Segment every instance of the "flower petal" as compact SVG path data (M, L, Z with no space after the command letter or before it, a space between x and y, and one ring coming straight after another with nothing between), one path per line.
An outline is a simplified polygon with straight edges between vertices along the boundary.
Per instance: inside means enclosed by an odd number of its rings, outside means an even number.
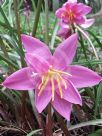
M55 68L60 69L64 68L69 64L72 62L73 58L75 55L77 47L77 41L78 37L77 39L77 34L74 34L72 35L61 43L56 49L53 56L53 61Z
M84 24L81 25L81 27L86 28L90 27L91 26L92 26L95 21L95 19L86 19Z
M65 100L60 98L58 94L56 92L55 97L55 98L53 102L52 103L53 106L57 112L69 121L70 121L70 116L72 108L72 104Z
M56 12L55 14L57 16L55 17L62 18L63 13L67 11L63 8L59 8Z
M102 79L102 77L100 76L95 72L85 67L81 66L74 65L76 66L72 65L74 66L69 66L67 70L72 76L68 78L70 79L68 80L72 80L71 81L74 85L75 86L79 88L84 87L88 87L93 86L99 83Z
M71 37L71 30L67 28L62 28L64 27L60 28L60 29L57 34L58 36L64 39L67 39L70 35Z
M81 16L88 14L90 11L91 13L92 8L91 7L86 5L82 3L78 3L75 8L74 6L73 8L75 9L73 9L76 13L78 17L78 15Z
M76 24L80 24L78 25L85 23L85 18L83 17L76 17L74 20Z
M22 68L22 69L17 71L11 75L3 82L3 86L4 86L11 89L20 90L27 90L34 89L35 86L34 86L31 76L31 69L28 67L24 68Z
M46 89L45 88L39 97L38 94L38 90L35 90L35 104L38 111L40 113L43 111L51 100L51 91L49 91Z
M25 49L26 49L26 52L30 53L34 53L38 55L42 56L46 59L48 59L51 55L51 53L47 45L42 42L39 40L30 36L23 34L21 35L21 39Z
M73 82L72 84L69 80L66 81L67 85L67 89L66 90L63 86L63 99L64 99L69 102L75 104L83 105L82 104L82 100L80 95L78 91L74 85L73 86ZM59 94L59 90L57 90L58 95Z
M92 8L89 6L87 6L83 4L83 9L81 14L85 15L91 12ZM80 2L80 4L81 4L81 3Z
M34 71L35 69L38 73L42 72L46 72L47 71L49 67L49 63L43 58L42 57L37 55L33 53L34 54L29 53L28 52L25 56L27 63L29 66L34 68Z

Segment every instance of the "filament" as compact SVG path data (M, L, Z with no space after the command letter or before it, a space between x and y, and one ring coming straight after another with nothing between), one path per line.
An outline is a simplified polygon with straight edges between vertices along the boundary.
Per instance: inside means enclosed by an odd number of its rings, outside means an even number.
M66 82L60 74L58 72L57 76L58 75L64 85L65 89L67 89L67 85Z
M41 89L40 87L40 91L38 95L39 96L40 96L47 84L49 80L49 76L48 74L46 78L45 76L45 80L44 85L43 83Z
M52 66L50 66L46 74L44 73L41 79L41 83L39 84L38 89L40 90L38 94L39 97L43 91L50 80L51 84L52 97L52 101L54 101L55 93L54 79L55 80L57 81L58 90L59 88L60 97L63 98L62 84L63 84L65 89L67 89L67 85L65 80L62 76L62 75L71 76L72 76L72 75L66 72L58 70L53 69Z
M54 93L55 89L54 84L54 79L52 75L51 79L52 91L52 101L54 101Z
M61 86L60 79L57 75L57 82L60 94L60 97L63 98L62 87Z
M39 86L38 85L38 89L40 89L42 85L43 85L45 80L45 76L42 76L42 80Z

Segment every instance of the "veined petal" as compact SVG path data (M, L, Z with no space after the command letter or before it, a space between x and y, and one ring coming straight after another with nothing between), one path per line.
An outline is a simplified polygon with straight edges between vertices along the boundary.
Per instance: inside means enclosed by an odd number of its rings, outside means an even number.
M56 12L55 14L58 18L62 18L63 13L67 11L63 8L59 8Z
M90 27L91 26L92 26L95 21L95 19L86 19L84 24L81 24L81 27L86 28Z
M71 73L70 74L73 76L69 77L69 81L70 79L71 81L74 85L75 86L78 88L86 87L90 87L98 84L102 79L102 77L100 76L95 72L85 67L81 66L74 65L72 66L68 66L68 67L67 71Z
M56 49L53 55L53 59L54 67L58 69L62 69L66 67L67 65L71 63L75 55L77 47L77 41L78 37L77 39L77 34L74 34L72 35L61 43Z
M22 42L27 53L34 53L38 55L42 56L46 59L50 59L48 58L51 57L51 53L47 45L42 42L39 40L30 36L23 34L22 33L21 38Z
M60 97L56 92L55 94L55 98L53 102L52 103L53 106L56 111L66 119L69 121L70 121L70 116L72 108L72 104L65 100L60 98Z
M76 14L80 16L88 14L90 11L91 13L92 8L91 7L86 5L82 3L78 3L76 7L77 8L72 9L76 11Z
M28 67L24 68L22 68L22 69L17 71L11 75L3 82L3 86L4 86L11 89L20 90L28 90L36 88L35 87L33 82L34 82L31 77L31 69Z
M47 72L48 68L49 68L49 64L44 58L33 53L34 54L28 53L26 53L25 57L27 61L27 64L32 67L39 73L43 72Z
M73 84L73 83L68 80L66 80L67 85L67 89L66 90L63 86L63 99L64 99L69 102L75 104L83 105L82 104L82 100L80 95L78 91L74 85ZM56 92L59 94L59 91Z
M38 94L39 93L38 90L35 90L35 104L38 111L40 113L43 111L51 100L51 94L52 96L51 92L52 91L50 91L45 88L41 94L39 97Z

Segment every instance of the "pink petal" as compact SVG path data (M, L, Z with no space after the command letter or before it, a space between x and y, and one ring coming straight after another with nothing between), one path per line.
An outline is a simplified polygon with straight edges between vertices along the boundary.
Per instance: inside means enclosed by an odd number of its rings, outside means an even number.
M77 41L78 37L77 39L77 34L74 34L72 35L61 43L56 49L54 53L53 58L54 67L58 69L60 69L64 68L69 64L72 62L73 58L75 55L77 47Z
M4 86L11 89L20 90L27 90L34 89L34 84L31 77L31 69L28 67L24 68L22 68L22 69L17 71L11 75L3 82L3 86Z
M67 89L65 90L64 86L63 89L63 99L64 99L69 102L75 104L83 105L82 104L82 100L80 95L78 91L74 85L73 86L73 82L72 84L69 80L66 80L67 85ZM57 92L59 95L60 97L59 91L57 88Z
M55 98L53 102L52 103L52 104L56 111L66 119L69 121L70 121L70 116L72 108L72 104L65 100L60 98L58 94L56 92L55 97Z
M67 28L62 28L64 27L60 28L60 29L57 34L58 36L64 39L67 39L70 35L71 37L71 30Z
M76 17L74 20L75 23L80 25L81 24L85 23L85 18L83 17Z
M38 90L35 90L35 104L38 111L40 113L43 111L51 100L51 91L50 91L46 89L45 88L39 97L38 94Z
M92 8L91 7L86 5L82 3L78 3L77 6L77 13L79 13L79 15L85 15L91 12Z
M63 28L66 29L70 29L70 26L66 23L62 21L59 21L59 25Z
M39 73L43 72L47 72L48 69L50 65L49 66L49 62L47 62L44 58L33 53L34 54L28 53L25 55L26 59L26 60L30 67L31 65L32 69L33 67L35 71L36 70L38 73L41 72Z
M26 52L30 53L34 53L38 55L42 56L46 59L50 59L48 58L51 57L51 53L47 45L42 42L39 40L30 36L23 34L21 35L21 39L25 49L26 49Z
M86 19L84 24L81 25L81 27L86 28L90 27L91 26L92 26L95 21L95 19Z
M72 77L69 77L69 81L70 79L71 81L74 85L75 86L79 88L84 87L90 87L98 84L102 79L102 77L100 76L95 72L85 67L81 66L74 65L76 66L72 65L74 66L69 66L67 70L67 71L71 73L69 74L72 74Z
M55 17L62 18L62 14L67 11L63 8L59 8L56 12L55 15L57 16Z

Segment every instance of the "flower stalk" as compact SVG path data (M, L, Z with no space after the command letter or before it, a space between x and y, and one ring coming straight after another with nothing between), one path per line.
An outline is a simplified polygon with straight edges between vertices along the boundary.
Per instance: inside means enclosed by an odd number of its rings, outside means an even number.
M19 43L20 46L19 47L22 53L22 55L20 55L22 66L25 66L25 63L23 58L24 56L24 54L22 46L21 38L21 34L20 21L18 10L18 4L17 0L15 0L14 3L14 9L16 20L16 25L18 38L19 40L18 39Z
M40 15L40 12L42 4L42 0L38 0L38 2L35 15L34 23L33 27L32 36L35 36L36 34L37 29Z
M63 132L66 136L71 136L69 131L68 130L68 129L64 121L60 115L58 115L60 114L56 112L57 119Z
M48 10L49 12L48 5L48 0L45 0L45 42L48 46L49 42L49 30L48 32L49 27L48 22L49 24L48 19Z

